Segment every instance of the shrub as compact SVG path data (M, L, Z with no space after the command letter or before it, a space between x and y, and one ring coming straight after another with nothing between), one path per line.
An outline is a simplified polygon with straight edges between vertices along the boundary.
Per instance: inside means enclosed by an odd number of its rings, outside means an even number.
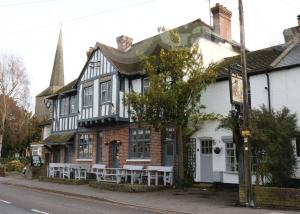
M6 166L8 171L16 171L21 172L24 167L24 166L23 162L22 164L20 160L13 160L9 162L6 164Z

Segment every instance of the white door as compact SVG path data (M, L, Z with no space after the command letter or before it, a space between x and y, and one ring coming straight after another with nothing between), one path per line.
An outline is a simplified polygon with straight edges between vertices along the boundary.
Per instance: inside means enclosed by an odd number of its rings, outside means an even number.
M212 140L208 139L202 140L201 138L200 143L200 147L201 145L200 152L200 181L203 182L213 182L213 171L212 152Z

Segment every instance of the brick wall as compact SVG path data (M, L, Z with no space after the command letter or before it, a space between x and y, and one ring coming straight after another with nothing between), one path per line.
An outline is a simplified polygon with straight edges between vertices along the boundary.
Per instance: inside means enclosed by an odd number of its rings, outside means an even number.
M293 208L300 209L300 189L287 188L269 187L255 186L254 185L253 190L255 205L258 207L266 207L285 208ZM242 187L239 192L240 198L240 202L242 205L245 204L245 194L244 187Z
M119 146L119 163L121 168L124 164L139 165L145 165L143 166L152 165L163 165L162 145L161 138L161 133L151 129L150 138L150 157L151 161L128 161L129 145L129 131L130 127L134 128L134 126L126 125L118 125L102 128L102 143L101 147L102 151L101 163L105 164L108 166L112 166L112 162L111 151L112 146L111 142L116 141L121 142ZM78 133L75 135L70 162L73 163L94 164L97 160L97 136L99 132L94 130L89 132L83 132L93 135L92 146L92 161L81 161L77 159L78 149L78 141L80 133ZM61 152L60 156L61 158L60 162L63 163L65 154L65 146L60 146ZM53 160L53 152L52 154L51 163Z

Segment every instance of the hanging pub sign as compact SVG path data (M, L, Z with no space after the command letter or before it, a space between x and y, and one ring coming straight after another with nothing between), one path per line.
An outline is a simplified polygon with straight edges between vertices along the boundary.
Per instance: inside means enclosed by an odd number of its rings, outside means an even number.
M235 64L233 65L229 65L229 79L230 97L230 101L232 105L240 105L240 107L243 103L243 79L242 75L241 68L239 65Z

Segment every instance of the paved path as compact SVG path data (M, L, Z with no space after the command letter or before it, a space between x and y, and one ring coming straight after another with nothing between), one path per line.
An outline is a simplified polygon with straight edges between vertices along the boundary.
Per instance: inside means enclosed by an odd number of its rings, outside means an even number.
M132 209L134 207L138 210L151 211L155 213L171 213L168 211L173 211L173 213L195 213L206 214L211 213L216 214L220 213L221 214L241 214L239 213L248 214L264 214L277 213L292 214L300 212L286 211L276 211L261 209L251 209L240 207L235 207L234 205L236 197L236 193L228 192L214 192L205 190L189 191L170 190L161 192L141 193L133 193L113 192L92 188L86 185L77 186L71 185L65 185L52 183L42 182L35 180L30 180L11 178L0 178L0 200L6 200L6 194L1 197L2 189L6 188L7 190L15 188L24 191L38 191L39 194L55 194L58 196L63 196L63 194L77 200L91 200L90 203L108 203L110 207L119 206ZM47 207L52 205L50 204L59 204L59 201L46 200ZM16 200L13 197L12 200ZM2 208L0 214L2 214Z

